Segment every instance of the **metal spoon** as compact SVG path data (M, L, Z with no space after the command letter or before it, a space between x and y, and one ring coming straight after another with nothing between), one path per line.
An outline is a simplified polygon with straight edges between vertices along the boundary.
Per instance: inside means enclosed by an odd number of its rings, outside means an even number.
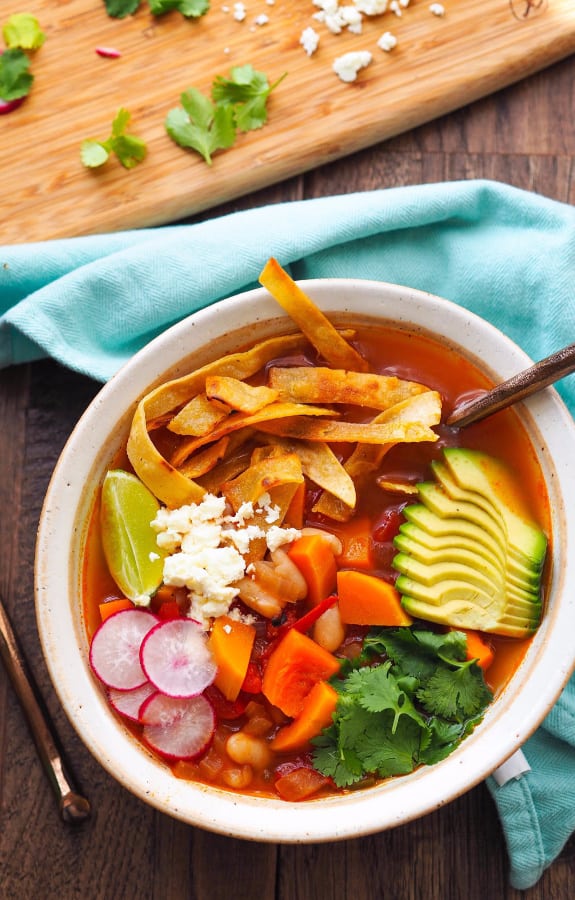
M67 823L79 824L90 815L91 809L89 801L78 792L67 773L57 737L42 706L40 695L16 639L3 600L0 594L0 654L24 712L40 758L58 803L61 818Z
M462 427L474 423L519 401L533 394L575 371L575 344L571 344L535 364L473 400L464 400L458 404L446 420L446 425Z

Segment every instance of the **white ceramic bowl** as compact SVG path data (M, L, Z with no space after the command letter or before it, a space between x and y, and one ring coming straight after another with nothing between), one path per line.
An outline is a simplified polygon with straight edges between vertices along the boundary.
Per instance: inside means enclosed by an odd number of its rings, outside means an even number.
M83 741L105 769L138 797L162 811L191 824L235 837L278 842L317 842L355 837L392 827L432 811L479 783L523 744L552 706L575 665L575 489L570 467L575 456L575 424L555 390L550 387L521 406L521 414L546 478L552 513L552 555L551 582L544 619L521 666L479 726L445 761L371 788L300 805L278 800L247 797L177 779L136 741L113 714L89 668L87 639L81 611L81 560L87 524L99 483L117 448L125 441L136 402L152 385L181 374L248 342L293 328L264 289L256 289L217 304L177 324L146 346L101 390L75 428L58 462L45 501L38 534L35 581L37 618L43 649L52 680L65 710ZM434 335L468 357L495 382L503 381L531 363L526 354L491 325L450 302L411 289L367 281L323 280L303 282L306 291L325 312L390 320Z

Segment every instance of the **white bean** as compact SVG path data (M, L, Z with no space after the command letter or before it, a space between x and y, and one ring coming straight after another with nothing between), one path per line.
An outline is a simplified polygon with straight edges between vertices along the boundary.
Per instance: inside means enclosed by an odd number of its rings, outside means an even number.
M240 765L248 765L257 770L265 769L271 763L271 752L266 742L260 738L239 731L229 736L226 745L226 751L228 755L232 760Z
M330 652L334 652L341 644L345 637L345 629L341 619L338 605L337 604L327 609L317 620L314 625L313 632L313 638L322 648Z
M222 777L224 781L229 787L240 790L248 787L253 779L253 771L250 765L243 765L238 768L230 768L225 770Z

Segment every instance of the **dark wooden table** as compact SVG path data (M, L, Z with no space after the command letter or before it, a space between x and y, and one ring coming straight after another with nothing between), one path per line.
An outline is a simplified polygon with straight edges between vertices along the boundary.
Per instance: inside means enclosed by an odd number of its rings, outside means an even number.
M0 372L0 584L22 644L78 776L94 807L93 818L76 831L62 823L8 679L0 669L0 897L21 900L67 900L75 897L136 900L345 900L503 900L565 900L575 896L575 837L568 842L561 855L534 888L522 893L509 888L504 840L495 807L483 784L446 807L413 823L374 836L337 843L299 846L258 844L224 838L185 825L153 810L126 792L90 757L60 709L43 662L34 618L33 573L35 535L43 497L54 465L69 432L100 386L47 360ZM209 217L254 205L346 192L436 181L481 178L495 179L566 202L575 203L575 57L517 85L433 123L368 150L209 213Z

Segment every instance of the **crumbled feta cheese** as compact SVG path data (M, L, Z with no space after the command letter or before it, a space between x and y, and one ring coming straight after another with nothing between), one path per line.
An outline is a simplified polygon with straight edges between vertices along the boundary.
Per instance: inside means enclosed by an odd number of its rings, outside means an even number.
M267 538L267 545L272 550L295 539L301 532L273 525L267 530L254 521L255 513L253 503L244 503L234 516L229 514L225 498L206 494L200 503L185 505L176 509L160 508L151 524L156 532L157 545L167 551L163 566L163 581L169 585L187 588L191 605L189 615L207 628L210 619L227 613L238 592L235 583L244 576L246 569L244 555L248 552L251 541L257 538ZM270 495L265 493L256 506L268 525L279 518L279 510L271 501ZM141 600L148 605L150 600L147 596Z
M355 8L362 13L369 16L377 16L382 14L387 10L388 4L388 0L353 0Z
M136 607L149 607L151 603L151 597L147 594L143 594L131 599Z
M343 82L351 82L355 80L360 69L364 68L370 64L372 60L372 54L368 51L351 51L335 59L333 63L333 70Z
M299 42L308 56L311 56L318 48L320 38L317 32L310 26L308 26L301 33Z
M149 553L148 557L150 561L151 563L160 559L160 555L153 551Z
M256 617L249 613L242 613L239 607L233 606L227 614L228 618L245 624L252 625L257 621Z
M397 43L397 39L392 33L388 31L381 35L377 42L378 47L384 51L389 52L396 47Z
M442 3L434 2L429 7L429 11L434 15L440 17L445 15L445 8Z
M236 21L240 22L245 20L247 14L245 4L241 2L236 2L233 6L233 17Z
M244 554L248 552L251 540L258 538L265 537L265 531L256 525L249 525L239 529L222 529L222 539L228 541L233 544L240 553Z
M265 14L259 14L254 20L254 24L259 27L264 26L262 25L268 24L269 20L269 17Z
M272 552L284 544L293 542L301 536L301 531L294 528L283 528L276 526L271 526L271 528L267 531L266 538L268 549Z
M399 4L398 0L391 0L391 2L389 6L390 11L395 13L396 16L401 17L402 15L402 11Z
M280 516L280 511L278 506L273 506L271 505L264 508L265 515L265 523L272 524L277 521Z

